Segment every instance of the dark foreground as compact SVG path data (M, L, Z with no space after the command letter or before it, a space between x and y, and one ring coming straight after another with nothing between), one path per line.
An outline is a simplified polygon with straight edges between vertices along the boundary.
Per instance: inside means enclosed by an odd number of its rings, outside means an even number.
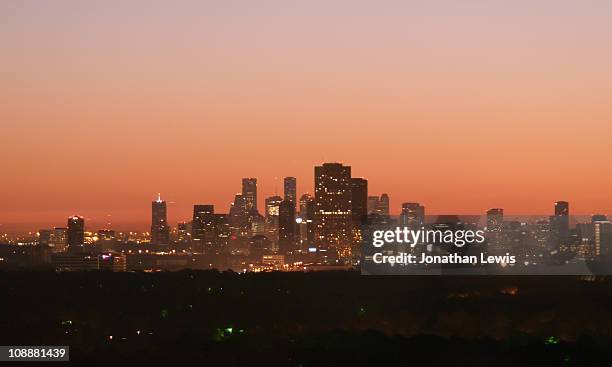
M525 365L612 366L612 282L608 279L579 279L575 277L367 277L352 272L246 274L186 271L175 273L83 273L15 272L0 273L0 345L68 345L71 349L71 365L105 366L122 364L143 365L286 365L291 366L346 365L483 365L506 366Z

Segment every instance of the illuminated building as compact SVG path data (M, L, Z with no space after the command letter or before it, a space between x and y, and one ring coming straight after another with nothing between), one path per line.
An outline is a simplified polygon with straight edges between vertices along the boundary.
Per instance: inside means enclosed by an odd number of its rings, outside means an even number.
M292 253L295 249L295 229L296 225L295 218L295 202L288 200L282 200L279 205L278 227L279 239L279 252L282 254L287 254Z
M385 193L383 193L380 198L378 205L377 211L379 215L386 216L388 217L390 214L390 201L389 196Z
M101 251L106 251L113 250L115 246L116 240L116 235L114 230L106 229L102 229L97 231L97 244Z
M51 235L49 246L52 247L52 252L62 252L66 251L68 243L67 240L67 228L61 227L55 227Z
M192 224L192 234L191 238L195 247L205 251L213 246L216 237L215 230L215 222L214 205L194 205Z
M368 215L375 214L376 214L379 206L379 197L377 196L368 196L367 201L367 211Z
M282 198L279 196L274 196L266 198L265 203L266 208L265 217L267 237L273 242L277 242L278 240L279 211L280 203L282 202Z
M68 218L67 241L69 247L69 251L74 252L79 252L83 251L84 239L84 218L76 215Z
M296 198L297 200L296 187L297 189L296 182L296 178L294 177L285 177L284 180L284 200L288 200L294 203L294 205L297 203Z
M350 247L351 241L352 218L351 211L351 167L343 165L339 163L326 163L321 166L315 166L315 238L317 246L321 249L335 249L339 252L343 252Z
M243 194L239 193L235 195L234 202L231 204L229 214L229 221L231 229L233 234L240 237L247 236L250 230L248 220L246 205L246 201Z
M593 223L594 229L594 253L595 257L604 259L608 261L612 260L612 222L605 220L607 221L596 221Z
M299 222L300 240L303 243L302 250L306 250L314 246L315 242L315 227L314 223L315 201L313 197L307 193L306 193L301 196L300 201Z
M244 199L245 209L247 213L253 210L257 211L257 178L242 178L242 195Z
M170 235L169 227L167 221L167 209L166 202L162 200L160 195L158 193L158 198L152 202L152 214L151 237L151 243L158 245L168 245L170 241L169 239Z
M191 238L190 232L190 224L186 222L179 222L177 225L177 242L185 244L185 243L189 243Z
M503 239L502 240L503 230L503 222L504 218L503 209L499 208L495 208L487 211L486 216L487 223L486 228L486 235L488 240L490 244L498 246L502 245Z
M40 229L38 233L38 244L41 246L49 246L51 241L52 231L51 229Z
M399 218L400 222L400 225L408 227L411 229L417 229L422 228L425 224L425 207L417 203L403 203L401 213Z
M127 269L127 260L126 255L117 253L103 253L98 256L98 266L99 270L117 272L125 272Z

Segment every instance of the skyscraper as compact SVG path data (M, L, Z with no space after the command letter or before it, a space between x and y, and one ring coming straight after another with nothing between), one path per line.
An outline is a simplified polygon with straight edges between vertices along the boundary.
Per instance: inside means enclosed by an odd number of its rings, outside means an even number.
M324 163L323 166L315 166L315 237L317 246L321 249L337 249L342 256L351 254L342 254L345 250L350 249L351 241L352 218L351 211L351 167L343 165L339 163Z
M265 203L266 208L265 217L265 223L267 236L272 242L276 242L278 239L279 215L279 210L280 204L283 199L279 196L274 196L266 198Z
M296 178L294 177L285 177L284 180L284 200L288 200L292 202L293 202L295 206L297 203L296 198L297 200L296 187Z
M248 228L248 219L246 207L246 202L242 193L237 193L230 207L229 214L229 222L231 231L234 235L241 236L246 235Z
M84 240L84 218L79 216L75 215L68 218L67 242L69 247L69 251L74 252L80 252L83 250Z
M417 229L422 228L425 224L425 207L417 203L413 203L410 202L402 204L402 210L399 219L401 225L408 227L411 229Z
M551 237L550 235L551 243L551 250L556 250L560 246L567 245L569 237L569 203L565 201L559 201L554 203L554 216L550 217Z
M501 232L503 227L503 220L504 216L502 208L494 208L487 211L486 216L487 214L487 232Z
M167 221L167 209L166 202L160 199L162 195L158 194L158 198L152 202L152 213L151 236L151 243L154 244L165 245L169 244L169 227Z
M194 205L192 225L192 241L195 246L201 246L200 250L207 250L214 245L215 239L215 222L214 205Z
M296 226L295 217L295 202L286 199L281 201L279 205L278 227L279 245L279 252L284 255L291 253L295 250L295 230Z
M300 209L299 213L300 221L299 225L300 231L300 239L303 244L303 249L305 250L314 246L315 242L315 227L314 223L315 201L313 197L310 194L306 193L301 196L300 201Z
M242 195L244 199L245 207L247 214L253 210L257 211L257 178L242 178Z
M358 227L367 223L368 185L368 180L361 178L351 178L351 208L353 224Z
M388 194L384 193L381 196L379 201L377 210L379 215L386 216L388 217L390 214L390 200Z

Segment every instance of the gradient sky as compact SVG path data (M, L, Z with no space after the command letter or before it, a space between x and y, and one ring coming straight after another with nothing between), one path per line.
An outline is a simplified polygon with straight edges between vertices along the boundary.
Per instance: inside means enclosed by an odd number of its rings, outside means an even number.
M0 2L0 170L0 232L26 223L34 229L64 224L68 214L83 214L94 229L110 214L115 228L146 227L150 220L150 202L159 191L169 202L170 223L190 218L193 203L214 203L218 212L226 212L234 194L240 190L240 177L258 177L261 206L265 196L282 191L282 176L297 176L299 193L313 191L313 166L324 161L340 161L353 166L353 175L368 178L371 194L389 193L393 213L404 200L424 203L428 213L459 213L480 214L490 207L504 207L509 214L550 214L554 200L570 200L573 214L612 213L612 2L547 0L321 1L35 1L9 0Z

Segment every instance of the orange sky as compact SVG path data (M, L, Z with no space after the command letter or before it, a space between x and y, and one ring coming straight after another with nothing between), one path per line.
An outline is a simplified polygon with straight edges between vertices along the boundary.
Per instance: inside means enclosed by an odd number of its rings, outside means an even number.
M21 222L44 227L65 224L66 216L77 213L100 223L110 213L113 223L149 223L151 201L159 191L169 202L170 221L189 219L193 203L212 203L225 213L243 177L258 177L261 202L275 191L275 176L281 193L283 176L297 176L299 193L313 191L313 166L327 160L352 164L354 175L368 178L371 194L389 193L394 213L404 200L424 203L428 213L482 213L490 207L504 207L509 214L548 214L555 200L570 200L573 214L612 213L612 5L604 1L502 1L469 1L459 8L454 1L313 1L308 7L298 2L264 1L257 7L250 2L233 0L223 3L182 1L172 7L156 2L16 2L0 4L0 136L1 142L0 231Z

